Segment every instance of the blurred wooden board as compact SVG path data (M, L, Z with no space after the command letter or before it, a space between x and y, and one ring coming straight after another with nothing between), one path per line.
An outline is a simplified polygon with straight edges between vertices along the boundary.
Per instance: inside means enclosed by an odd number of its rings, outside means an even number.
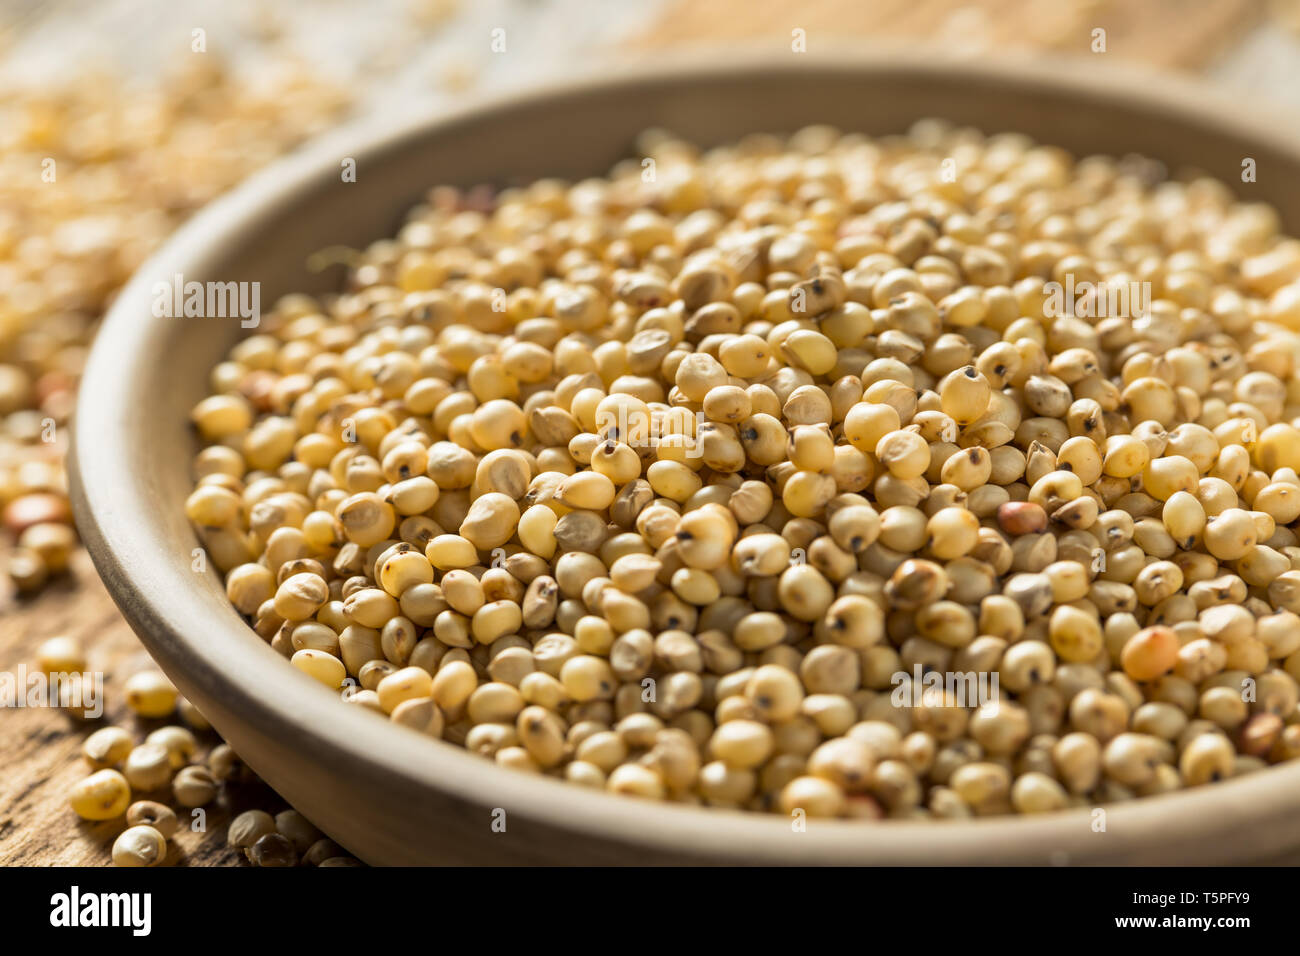
M806 0L797 4L786 0L674 0L658 21L636 39L635 46L650 48L673 47L724 40L768 41L789 47L793 29L805 30L809 51L819 40L842 43L857 37L875 42L928 41L969 51L1034 50L1084 55L1090 53L1094 28L1106 30L1106 53L1160 67L1197 69L1205 66L1249 31L1265 15L1263 0L987 0Z

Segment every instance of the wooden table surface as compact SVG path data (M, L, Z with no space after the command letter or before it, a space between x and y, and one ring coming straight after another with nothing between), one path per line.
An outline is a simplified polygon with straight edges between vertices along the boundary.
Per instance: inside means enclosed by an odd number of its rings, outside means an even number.
M793 29L805 29L811 54L820 37L923 40L985 52L1013 48L1087 55L1094 28L1107 30L1107 54L1202 75L1228 89L1281 101L1300 99L1300 92L1290 80L1300 66L1300 42L1293 31L1300 22L1300 1L1267 3L1257 0L1123 0L1068 3L1057 0L990 0L981 4L941 0L717 0L668 0L634 5L627 34L588 52L596 56L738 40L788 46ZM126 712L121 695L122 681L150 660L117 612L84 552L76 554L71 573L34 598L24 600L0 592L0 672L31 664L38 643L57 634L77 635L88 649L88 669L105 674L105 714L101 721L89 725L48 709L0 710L0 865L105 865L120 822L90 824L79 820L65 805L67 790L88 772L80 757L80 743L93 727L114 723L144 734L163 722L140 722ZM285 805L259 784L224 795L221 803L208 807L205 832L183 831L173 842L168 862L192 865L237 865L243 858L225 846L224 829L232 813L254 806L276 811Z

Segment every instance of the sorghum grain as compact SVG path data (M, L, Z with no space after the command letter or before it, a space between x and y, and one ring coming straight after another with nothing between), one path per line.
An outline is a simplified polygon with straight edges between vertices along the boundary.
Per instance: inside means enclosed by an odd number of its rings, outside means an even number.
M112 849L112 858L115 865L125 867L149 867L158 865L166 857L167 847L165 837L151 825L134 825L123 831L115 840Z
M171 838L175 833L179 825L176 813L166 805L151 801L137 801L129 806L126 813L126 821L129 826L145 825L157 830L164 838Z
M645 137L656 175L629 161L603 179L513 187L474 207L452 188L434 189L394 239L359 250L348 285L335 296L288 296L212 375L212 394L193 410L203 449L187 511L225 578L228 596L273 646L351 701L514 768L641 798L858 819L1041 813L1195 786L1293 757L1300 670L1300 391L1300 243L1279 235L1276 215L1207 179L1151 185L1125 164L927 121L907 136L873 140L818 127L703 152L660 133ZM997 675L990 700L914 687L916 673ZM231 838L268 862L295 852L260 819L236 819ZM1129 306L1111 301L1119 288L1149 291ZM961 176L942 177L942 161L956 154ZM296 850L327 866L303 836Z
M96 821L113 819L123 814L130 804L131 790L127 778L116 770L104 769L89 776L74 786L69 797L70 807L83 819Z

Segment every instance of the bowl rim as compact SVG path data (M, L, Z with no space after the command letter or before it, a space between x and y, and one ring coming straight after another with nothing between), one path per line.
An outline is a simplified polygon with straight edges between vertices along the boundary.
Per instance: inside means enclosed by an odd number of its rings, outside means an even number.
M517 805L513 812L571 832L681 856L684 850L712 860L782 863L938 862L1064 862L1097 857L1087 807L1034 817L998 817L949 822L890 820L871 827L860 821L818 821L795 839L779 839L794 830L784 816L631 800L499 767L456 746L392 726L359 708L341 707L335 695L291 667L266 667L269 657L282 659L248 629L235 640L211 641L212 629L234 637L226 622L214 622L203 641L187 636L187 625L205 612L195 592L166 588L175 573L156 544L150 500L116 436L130 421L129 380L150 373L139 357L161 319L151 316L150 276L191 272L185 265L201 258L326 171L337 172L339 155L354 156L359 165L407 142L498 111L601 88L630 90L660 83L680 84L761 72L901 74L957 82L973 77L1158 111L1180 122L1265 144L1300 158L1300 137L1266 108L1244 109L1198 83L1141 68L1109 66L1103 76L1067 58L935 58L923 50L854 48L774 61L769 50L688 51L625 63L518 92L475 98L455 108L396 122L384 115L350 122L269 165L193 216L132 276L107 314L97 342L112 338L115 349L93 348L82 380L67 467L77 524L96 568L125 618L150 650L166 645L176 666L214 691L260 733L271 737L292 735L295 748L321 760L337 757L382 775L399 776L481 806ZM1140 860L1142 852L1178 841L1206 848L1231 836L1242 840L1247 822L1293 816L1300 794L1300 763L1200 788L1107 805L1107 857Z

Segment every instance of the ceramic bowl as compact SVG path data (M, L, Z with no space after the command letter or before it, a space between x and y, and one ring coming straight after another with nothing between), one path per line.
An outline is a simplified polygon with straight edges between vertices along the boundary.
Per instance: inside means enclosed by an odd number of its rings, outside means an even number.
M1018 131L1081 155L1138 153L1216 174L1250 198L1274 203L1294 233L1300 225L1300 147L1288 124L1252 118L1198 88L1152 75L1120 72L1109 61L991 64L919 54L769 55L666 61L390 126L373 122L331 135L267 169L192 219L134 278L115 302L95 345L79 396L71 469L78 525L99 571L123 613L163 669L260 776L343 846L372 864L485 863L612 864L705 863L873 864L1216 863L1293 859L1300 845L1300 765L1280 767L1222 784L1107 807L1105 831L1097 833L1089 810L950 823L814 821L800 833L783 817L676 806L616 797L507 769L344 704L272 651L228 604L218 573L192 569L197 540L183 515L195 442L188 411L205 393L209 371L245 331L238 319L157 317L152 306L157 282L258 281L264 307L282 293L338 288L338 273L310 273L303 265L312 252L336 244L357 246L394 234L406 211L434 184L518 183L541 177L579 178L602 173L630 153L639 130L662 126L707 146L757 131L786 132L820 122L871 134L902 132L919 117L940 116L991 131ZM1244 158L1256 160L1257 183L1240 183ZM355 160L356 182L342 182L341 166Z

